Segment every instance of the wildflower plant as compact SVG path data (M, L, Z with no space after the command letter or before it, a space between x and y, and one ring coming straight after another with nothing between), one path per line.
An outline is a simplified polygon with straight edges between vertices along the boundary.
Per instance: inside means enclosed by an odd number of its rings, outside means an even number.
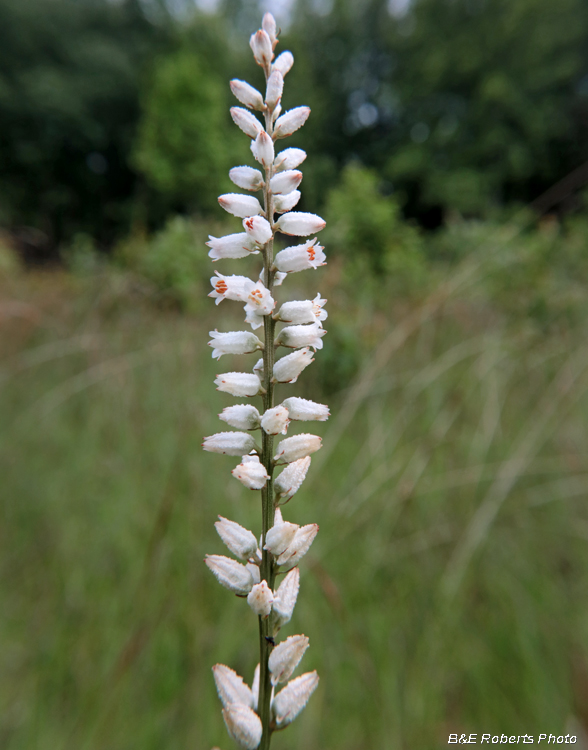
M293 395L276 406L274 394L277 383L295 383L302 371L313 362L313 352L323 347L325 302L318 293L313 300L286 301L278 307L273 293L289 274L326 264L323 249L315 237L273 253L276 234L309 238L326 226L324 220L314 214L293 211L300 198L301 172L297 169L307 156L299 147L276 151L276 143L297 131L309 117L310 109L302 105L282 113L281 106L284 78L295 61L287 50L275 58L274 51L278 42L275 21L269 12L263 17L262 28L251 36L250 45L256 61L265 73L265 96L243 80L232 80L229 86L243 107L231 108L232 119L251 140L251 151L260 168L240 165L230 170L230 179L247 194L235 193L219 196L219 203L226 211L241 219L244 231L208 240L212 261L260 254L264 264L259 279L217 273L211 280L216 305L226 299L244 303L245 319L253 331L210 332L214 358L228 354L262 354L250 372L226 372L216 376L217 389L239 398L262 396L262 412L249 402L229 406L218 416L235 431L226 431L204 438L203 449L242 458L231 474L247 488L261 492L262 520L259 544L253 532L221 516L215 525L219 535L233 556L207 555L205 562L220 583L247 603L259 620L259 662L250 688L230 667L218 663L212 668L228 731L241 748L268 750L273 732L287 726L302 711L320 679L314 670L291 679L308 646L308 637L296 634L278 642L279 630L291 619L299 590L299 562L310 547L318 531L318 524L298 525L283 519L281 509L301 487L311 464L311 455L321 447L321 437L306 433L286 437L274 446L276 436L286 435L291 421L325 421L329 416L328 407ZM276 351L282 347L293 351L276 360ZM285 324L277 333L277 324Z

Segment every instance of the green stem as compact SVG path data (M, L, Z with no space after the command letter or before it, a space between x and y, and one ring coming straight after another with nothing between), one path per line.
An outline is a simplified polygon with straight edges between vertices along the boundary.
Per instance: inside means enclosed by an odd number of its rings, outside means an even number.
M272 591L274 587L275 567L271 554L263 548L267 532L273 524L275 511L273 497L273 436L266 434L262 429L262 452L261 461L265 467L269 478L261 492L262 504L262 548L261 579L266 581ZM258 750L269 750L271 739L271 683L268 662L270 652L272 647L267 638L271 637L269 618L259 617L260 667L260 681L258 711L263 726L263 735ZM274 385L273 381L275 322L270 314L264 317L264 340L265 346L263 354L264 370L263 383L265 391L263 398L263 406L264 412L274 407ZM264 206L266 217L273 229L273 199L269 184L274 168L270 165L265 171ZM264 249L264 283L271 293L273 288L273 274L271 270L273 262L273 236ZM273 128L272 123L272 114L269 110L266 114L266 131L271 137Z

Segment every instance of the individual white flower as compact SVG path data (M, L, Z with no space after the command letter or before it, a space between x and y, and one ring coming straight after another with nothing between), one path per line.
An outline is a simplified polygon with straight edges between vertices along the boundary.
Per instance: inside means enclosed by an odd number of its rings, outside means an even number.
M287 277L287 273L286 272L282 272L276 271L274 277L274 287L280 286L283 282L286 277Z
M318 243L316 238L300 245L288 247L277 253L274 259L274 265L280 272L290 273L318 267L326 264L326 257L323 251L323 247Z
M260 415L258 410L255 406L248 404L239 404L224 408L219 417L222 420L231 426L239 430L252 430L257 429L260 425Z
M258 328L263 322L263 316L270 315L275 306L275 301L262 281L258 281L256 285L249 290L244 300L246 303L244 309L246 313L246 322L250 323L254 329Z
M310 113L310 108L306 106L302 106L291 109L277 119L273 133L274 140L280 138L286 137L292 134L301 127L306 121Z
M274 211L278 213L283 213L290 210L297 205L301 197L300 191L296 190L284 195L276 195L274 199Z
M251 108L262 111L265 107L264 101L261 93L248 83L242 80L236 79L230 80L230 88L235 97L243 104Z
M247 598L248 603L255 614L263 618L267 618L270 614L273 601L273 593L264 579L259 584L255 584L252 588Z
M256 335L247 331L229 332L219 332L217 330L208 332L213 339L207 343L213 348L212 357L218 359L225 354L244 354L251 353L259 349L263 349L263 345Z
M265 131L262 130L257 136L254 142L255 148L252 147L252 151L256 160L262 164L265 168L269 168L272 164L274 159L274 145L272 140Z
M289 463L286 467L276 479L274 485L275 490L286 502L297 492L305 478L311 463L310 455Z
M275 632L289 622L292 616L298 595L300 577L299 568L293 567L285 576L276 592L274 592L274 601L272 605L272 625Z
M235 522L220 516L219 520L214 524L218 534L227 547L234 555L240 559L245 560L255 556L257 549L257 541L252 532L246 529Z
M297 397L291 397L284 400L282 405L288 409L290 419L302 421L326 421L330 415L328 406L305 399Z
M265 102L268 108L272 110L278 105L282 96L283 86L283 78L282 73L278 70L274 70L269 77L267 83Z
M222 664L215 664L212 669L216 687L219 697L224 708L232 704L240 704L252 708L254 703L252 691L238 674L227 666Z
M236 466L231 473L236 478L246 487L253 490L259 490L264 487L269 476L264 466L260 461L258 455L242 455L242 463Z
M252 240L260 245L264 245L271 239L273 235L271 226L267 220L259 215L243 219L243 225L248 235Z
M287 382L294 383L302 371L310 364L314 361L309 348L305 348L294 352L280 359L274 364L273 371L273 378L278 382Z
M328 317L328 313L323 308L327 300L321 298L318 293L313 300L305 300L285 302L274 317L277 320L297 325L303 324L316 323L322 327L322 322Z
M261 426L266 433L271 435L286 434L289 422L288 412L287 409L282 406L277 406L265 411L261 419Z
M232 193L219 196L218 201L222 208L224 208L227 212L240 218L244 218L257 215L263 212L262 206L256 197Z
M320 231L326 226L326 222L320 217L312 213L296 212L291 212L280 217L276 223L276 228L284 234L296 236L307 236Z
M271 681L274 686L280 683L286 683L301 660L309 644L309 638L303 635L294 635L289 637L274 648L270 654L268 664L271 675Z
M291 170L297 167L306 159L307 155L304 150L297 148L288 148L281 151L275 156L274 165L274 172L279 172L285 170Z
M214 261L224 258L232 258L236 259L259 253L259 248L252 238L245 232L217 238L209 235L209 241L205 244L211 248L208 254L210 258Z
M293 65L294 61L294 57L290 51L284 51L276 58L272 65L272 71L276 70L280 71L283 77L289 72Z
M256 62L263 67L268 67L274 57L272 48L272 44L269 36L265 30L261 29L251 35L250 42L250 46L253 52Z
M239 107L231 107L230 113L235 124L247 135L252 139L256 139L261 132L263 132L263 127L257 118L247 110Z
M213 290L208 296L214 299L217 305L225 298L237 301L244 301L251 290L255 287L255 283L247 277L238 275L224 276L217 271L210 280Z
M238 703L234 703L223 709L223 716L228 732L243 750L255 750L260 744L263 732L262 724L260 718L250 707Z
M290 348L312 347L315 351L323 348L322 338L327 332L315 322L309 325L296 325L284 327L275 340L275 344Z
M232 168L229 172L229 176L234 184L243 189L254 191L262 190L265 185L264 178L260 171L248 166L240 166Z
M255 374L236 372L218 374L214 382L217 386L217 390L239 397L250 396L255 396L259 394L262 386L259 377ZM239 454L234 455L240 455L247 451L243 451Z
M273 194L285 194L297 189L303 177L302 173L298 170L286 170L278 173L270 179L270 188Z
M281 520L274 519L274 524L266 533L264 549L270 552L277 557L287 550L294 538L296 533L300 527L296 524Z
M319 679L317 672L313 671L302 675L289 682L287 686L277 693L272 702L272 708L275 716L276 726L279 730L293 721L306 705L310 697L318 685Z
M206 555L205 562L207 566L223 586L239 596L246 596L250 591L253 585L253 579L251 574L247 567L227 557L219 555Z
M319 528L317 524L309 524L299 528L296 532L292 541L288 547L276 560L277 565L284 566L291 568L297 565L301 558L306 554L318 532Z
M319 450L322 446L322 439L315 435L303 433L282 440L277 447L277 451L274 460L283 463L291 463L301 458L303 458ZM251 436L246 433L239 433L247 436L252 440Z
M254 450L256 446L254 438L249 433L230 431L228 432L221 432L205 438L202 446L204 450L234 456L240 456Z
M262 24L262 28L268 35L272 44L272 49L274 49L278 41L276 34L277 30L275 20L272 14L268 12L266 12L263 17Z

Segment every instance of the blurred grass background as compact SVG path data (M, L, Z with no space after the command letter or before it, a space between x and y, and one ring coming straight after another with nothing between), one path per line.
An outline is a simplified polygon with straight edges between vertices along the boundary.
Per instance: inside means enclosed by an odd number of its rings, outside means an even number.
M285 635L304 632L312 641L303 669L319 669L321 684L301 718L273 740L277 750L404 748L427 750L446 745L448 733L575 733L588 748L588 452L588 218L585 187L588 17L582 0L455 0L299 2L275 7L297 61L286 82L287 107L309 102L314 113L295 143L308 151L301 208L323 214L329 266L314 273L293 275L278 291L278 301L320 294L329 300L326 346L293 388L283 386L279 398L294 394L330 404L332 419L315 427L325 440L302 488L285 510L288 520L319 523L321 532L302 565L302 594ZM212 272L258 274L258 257L212 266L203 242L236 229L215 204L230 165L250 160L246 142L230 125L227 80L237 75L260 85L248 56L247 37L260 24L258 4L229 0L195 10L190 3L89 0L0 0L0 304L0 551L0 748L11 750L142 750L229 747L210 670L215 661L228 664L250 681L256 662L257 627L245 604L219 587L201 562L205 554L224 552L212 525L218 513L258 530L259 499L230 477L230 458L201 453L201 438L222 428L216 414L235 400L214 390L215 373L251 367L252 357L210 359L207 331L241 328L241 307L206 299Z

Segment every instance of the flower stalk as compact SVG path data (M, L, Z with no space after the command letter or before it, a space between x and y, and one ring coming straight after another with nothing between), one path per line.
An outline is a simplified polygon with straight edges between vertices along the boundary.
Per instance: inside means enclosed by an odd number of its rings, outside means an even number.
M216 305L225 299L244 302L245 319L255 331L263 325L263 338L245 331L210 332L213 355L263 353L251 373L228 372L216 376L217 389L241 398L262 396L262 414L251 404L238 404L225 408L219 418L238 431L217 433L204 439L203 449L243 459L231 472L247 488L261 491L261 532L259 548L254 533L221 516L215 526L223 542L239 561L220 555L208 555L205 562L220 584L246 601L259 620L259 662L251 689L227 665L214 665L213 670L227 730L241 748L269 750L273 731L286 727L304 707L319 681L315 671L289 680L309 644L305 635L297 635L275 644L280 630L291 618L298 594L300 577L298 565L319 531L316 523L303 526L284 521L280 508L291 499L303 482L310 467L312 453L321 448L320 436L304 433L288 437L275 444L275 435L286 435L292 421L323 421L329 417L328 407L295 396L275 405L275 384L293 382L314 359L310 350L322 349L325 300L318 293L314 300L284 302L277 313L273 290L291 273L324 265L326 256L315 238L273 254L277 233L304 238L321 230L326 223L317 215L292 211L300 197L301 172L297 169L307 156L303 150L289 147L276 154L276 141L292 134L302 126L310 114L309 107L296 107L282 114L281 104L285 75L295 62L291 52L284 52L274 61L274 51L278 42L275 21L269 12L263 17L262 28L252 35L250 45L257 62L265 73L266 97L245 81L233 80L230 85L233 93L244 107L231 108L232 119L251 140L251 152L263 171L249 166L234 167L229 174L233 183L250 194L231 193L218 197L224 210L242 220L244 232L208 240L212 261L261 254L264 266L257 282L245 276L224 276L218 272L211 280ZM294 352L276 359L279 346ZM274 483L274 472L279 465L284 467ZM287 574L276 587L276 578L281 572ZM252 194L261 191L263 204ZM288 683L275 695L279 683ZM263 113L263 126L255 113ZM285 325L277 335L276 326ZM253 435L259 429L260 440Z

